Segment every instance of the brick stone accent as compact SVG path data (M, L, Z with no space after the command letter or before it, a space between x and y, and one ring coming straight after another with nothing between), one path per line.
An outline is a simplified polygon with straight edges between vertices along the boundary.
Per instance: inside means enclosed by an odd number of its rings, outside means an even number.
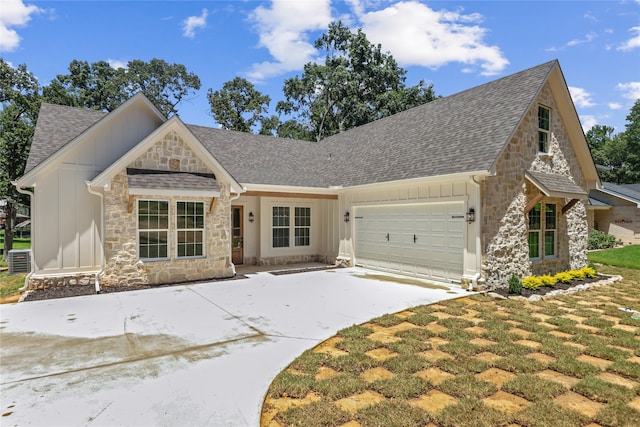
M105 229L104 244L106 265L100 280L101 286L173 283L214 278L230 277L236 274L230 260L230 237L229 233L230 203L229 184L218 181L220 196L215 202L213 212L209 211L212 204L212 198L175 196L162 197L157 195L135 196L132 212L128 212L129 208L129 195L126 170L123 170L112 179L110 191L105 191L104 202L104 213ZM139 199L152 200L165 200L169 202L169 261L143 261L139 259L137 239L137 203ZM127 167L163 170L175 169L179 165L181 171L190 172L212 173L175 132L169 132L146 152ZM205 207L205 258L177 259L176 230L176 201L202 201Z
M579 201L563 215L561 210L570 200L543 198L542 203L556 203L558 215L557 246L557 257L540 261L530 261L528 254L528 216L524 214L525 205L540 192L533 185L526 183L525 170L531 170L568 176L582 188L586 188L583 175L558 111L548 83L524 118L496 165L496 175L488 178L482 183L481 191L483 196L482 215L482 245L483 251L482 274L488 288L506 287L509 277L514 274L519 277L535 274L553 273L571 268L579 268L587 264L586 254L588 231L586 201ZM551 108L550 146L548 155L538 153L537 131L538 127L538 104Z

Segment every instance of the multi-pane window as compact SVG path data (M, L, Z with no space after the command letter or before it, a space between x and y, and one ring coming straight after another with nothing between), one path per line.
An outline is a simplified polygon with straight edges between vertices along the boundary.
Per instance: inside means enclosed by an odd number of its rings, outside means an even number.
M311 214L311 208L307 207L295 207L295 246L309 246L310 244Z
M177 245L177 257L196 257L204 255L204 202L177 202L176 211Z
M167 201L147 200L138 200L138 209L139 255L141 259L163 259L168 257L168 241L169 219L169 204Z
M538 259L545 257L552 257L556 255L557 237L557 212L555 204L536 204L534 208L529 212L529 227L528 238L529 258Z
M285 247L289 247L290 225L290 207L274 206L272 209L272 244L274 248Z
M539 152L548 153L549 149L550 120L550 110L547 108L539 105L538 110L538 148Z
M545 249L544 256L552 256L556 255L556 224L557 220L556 211L556 204L545 204L545 230L544 241Z
M534 208L529 212L529 231L528 236L529 258L539 258L540 256L541 212L541 204L536 204Z

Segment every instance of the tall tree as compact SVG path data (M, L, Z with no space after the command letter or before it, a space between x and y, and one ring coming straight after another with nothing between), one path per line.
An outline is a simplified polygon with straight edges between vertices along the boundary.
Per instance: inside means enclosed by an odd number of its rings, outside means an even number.
M277 128L277 123L273 123L273 118L266 116L271 99L268 95L264 95L259 91L255 89L254 85L244 78L238 77L224 83L222 89L214 91L210 88L207 95L213 118L225 129L246 132L256 131L257 126L261 125L260 133L270 134L273 128Z
M626 119L627 121L623 137L625 141L626 149L628 156L627 160L629 172L629 181L635 183L640 183L640 99L637 99L631 109L629 114Z
M38 82L34 75L30 72L24 64L14 68L0 57L0 104L2 108L0 112L0 199L6 200L5 211L5 235L3 256L5 260L13 246L13 225L18 205L23 198L11 183L23 174L36 121L40 103L40 94Z
M187 71L183 64L170 64L160 59L153 59L148 62L137 60L129 61L126 68L114 68L104 60L90 64L85 61L73 60L69 66L69 74L58 75L43 91L44 97L50 102L65 105L108 111L112 111L136 93L142 91L165 116L177 113L177 105L200 89L201 82L198 76Z
M311 62L305 65L301 78L297 76L286 80L283 89L285 100L278 103L276 110L281 114L290 116L299 124L289 123L281 129L311 139L319 140L327 136L343 131L433 100L435 96L431 85L426 86L422 80L417 86L409 88L405 86L406 70L398 66L395 60L390 54L382 52L381 46L371 44L360 28L354 33L340 22L330 24L328 31L315 42L315 46L325 57L324 64Z

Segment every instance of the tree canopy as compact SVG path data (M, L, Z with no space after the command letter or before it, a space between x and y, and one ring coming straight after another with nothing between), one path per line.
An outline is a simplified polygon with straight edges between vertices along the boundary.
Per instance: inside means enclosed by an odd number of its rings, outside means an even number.
M435 99L432 85L426 86L422 80L417 86L409 88L405 87L406 71L400 67L389 53L383 53L380 45L372 45L360 28L354 33L340 22L330 24L328 31L315 42L315 46L325 58L323 63L310 62L305 65L302 75L285 80L283 91L286 100L278 102L276 109L280 114L292 117L282 124L284 132L277 132L281 136L287 136L318 141L325 137L396 113Z
M601 180L618 184L633 183L640 182L640 98L634 104L627 118L627 123L624 131L614 135L614 128L604 125L595 125L585 134L594 162L598 169Z
M4 258L12 248L13 233L12 228L12 221L18 204L24 198L11 183L22 175L25 167L34 130L40 103L40 88L37 80L24 64L20 65L14 69L0 57L0 104L3 108L0 112L0 199L6 200L5 211L5 223Z
M264 95L255 89L254 85L244 78L237 77L232 80L224 83L222 89L214 91L210 88L207 95L213 118L225 129L246 132L253 132L257 126L262 125L259 133L269 134L273 128L277 127L277 117L275 118L276 124L269 120L272 118L266 116L271 99L268 95Z
M43 91L44 98L50 102L63 105L108 111L112 111L136 93L141 91L166 116L177 113L177 105L190 95L194 95L201 85L199 77L195 74L188 72L183 64L169 64L161 59L153 59L148 62L137 60L129 61L126 68L113 68L107 61L99 61L90 64L86 61L73 60L68 67L69 74L59 74Z

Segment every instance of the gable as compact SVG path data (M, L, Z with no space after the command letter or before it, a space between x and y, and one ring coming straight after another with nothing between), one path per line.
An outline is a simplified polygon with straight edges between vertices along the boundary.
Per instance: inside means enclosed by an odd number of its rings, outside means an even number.
M29 157L28 170L18 181L19 186L26 187L35 185L37 176L59 167L82 168L91 178L107 167L153 130L166 120L144 95L138 93L111 113L97 112L67 107L44 105L43 116L39 117Z

